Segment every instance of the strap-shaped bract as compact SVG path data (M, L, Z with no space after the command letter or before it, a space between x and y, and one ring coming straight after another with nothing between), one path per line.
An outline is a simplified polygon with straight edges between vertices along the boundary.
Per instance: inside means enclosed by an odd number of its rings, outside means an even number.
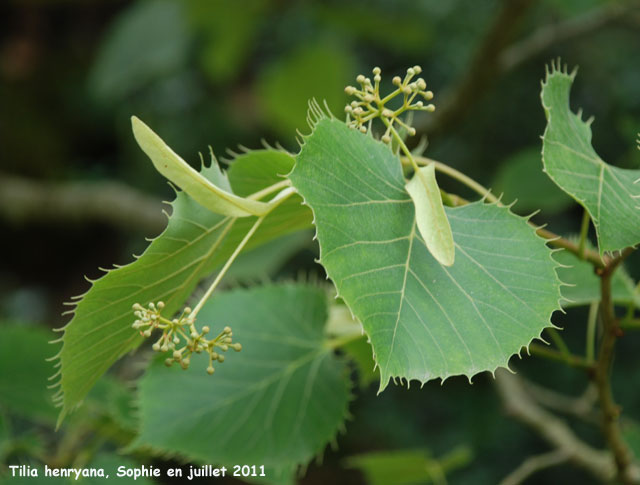
M132 119L133 132L137 142L153 163L157 171L179 187L197 202L204 207L215 213L233 217L261 216L266 214L271 210L271 206L267 203L240 197L220 187L203 176L189 165L168 146L164 142L161 138L139 119L135 115ZM218 168L218 179L222 176ZM216 164L215 160L211 163Z

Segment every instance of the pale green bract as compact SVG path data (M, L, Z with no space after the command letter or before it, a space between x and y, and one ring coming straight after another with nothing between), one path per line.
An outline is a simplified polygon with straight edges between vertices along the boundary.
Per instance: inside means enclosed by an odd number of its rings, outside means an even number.
M418 169L410 182L406 185L406 189L414 203L418 230L428 249L437 261L446 266L453 265L455 257L455 247L450 225L445 213L439 188L436 180L434 163Z
M172 205L172 211L167 227L133 263L111 270L93 283L91 289L73 302L72 319L64 328L63 345L56 363L59 389L57 397L63 407L59 420L79 404L98 379L118 358L139 345L142 339L131 326L134 318L131 306L137 302L143 304L161 299L166 303L164 314L171 315L178 311L200 281L225 262L254 223L256 217L236 218L212 213L194 201L183 192L179 192ZM282 180L281 175L291 170L294 160L289 154L277 150L269 149L249 152L238 156L228 172L230 182L235 192L243 196L262 189ZM291 197L271 212L245 247L246 251L288 233L311 226L311 216L308 209L300 205L300 197ZM215 180L219 173L218 167L213 165L200 171L204 177Z
M163 454L177 454L198 462L226 465L247 464L264 465L276 470L293 470L318 456L343 426L347 411L351 385L346 362L336 356L327 341L324 332L327 319L327 297L325 289L299 284L284 284L263 286L217 294L201 310L197 319L215 328L225 325L233 327L233 339L242 342L242 352L228 356L228 361L217 367L213 378L204 373L206 357L194 354L193 360L202 359L202 365L195 365L200 371L183 371L176 367L166 368L159 358L148 368L139 385L140 431L131 448L145 447Z
M158 172L180 188L201 205L215 213L235 217L261 216L267 214L271 209L270 204L237 196L232 193L227 180L217 166L216 160L212 161L212 171L215 177L212 182L194 169L173 151L162 139L137 117L132 116L132 128L136 141L151 160Z
M348 127L340 121L318 117L311 135L307 136L289 179L313 211L321 253L320 261L335 284L339 294L362 324L370 339L381 374L380 390L384 389L391 378L416 379L420 382L457 375L472 376L479 372L506 366L510 358L537 337L550 323L550 315L559 308L560 285L551 251L524 218L511 213L507 207L478 202L454 209L446 208L456 247L456 262L451 268L441 265L431 255L417 230L413 203L406 190L400 162L387 146Z
M576 74L575 69L570 75L566 69L562 70L558 60L558 65L553 63L542 86L541 99L547 118L547 125L543 138L542 158L545 172L560 188L573 197L589 212L597 234L600 254L619 250L640 243L640 170L622 169L605 163L597 154L591 145L591 119L586 121L582 120L581 111L576 114L570 110L569 99L571 86Z

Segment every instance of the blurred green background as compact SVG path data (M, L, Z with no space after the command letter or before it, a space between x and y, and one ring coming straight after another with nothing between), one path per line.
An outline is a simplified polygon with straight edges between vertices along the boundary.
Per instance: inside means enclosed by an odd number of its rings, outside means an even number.
M265 142L296 150L296 130L308 131L305 119L308 97L324 100L338 117L345 103L344 86L353 83L356 75L379 65L386 80L417 63L435 96L436 114L415 119L421 136L428 138L427 155L458 168L517 203L514 210L524 214L541 209L535 220L562 234L577 233L582 212L541 173L540 138L546 124L538 95L545 64L557 56L580 71L572 93L573 108L582 107L587 116L595 116L593 143L603 160L622 167L639 168L640 157L635 140L640 127L640 2L592 0L412 1L157 0L135 1L22 0L0 4L0 224L3 251L0 282L0 464L126 462L115 453L136 431L129 382L141 372L121 364L98 386L83 409L54 434L55 413L44 387L52 369L43 359L56 351L45 342L56 337L49 329L65 324L62 302L89 289L82 276L100 277L98 268L129 262L164 225L161 200L172 198L172 191L133 142L129 118L134 113L156 130L177 152L195 165L210 144L221 160L240 145L255 148ZM302 483L367 483L365 475L349 467L348 456L370 451L424 449L437 458L460 446L469 447L472 457L450 474L449 483L473 484L496 483L528 456L548 449L542 440L505 416L488 376L479 376L471 387L463 378L427 385L422 389L390 388L378 397L374 385L361 388L352 406L353 418L335 450L328 449L322 462L311 465ZM269 277L279 279L323 271L313 263L316 244L300 236L270 249L270 261L246 261L235 276L239 278ZM632 383L637 381L633 336L622 340L616 365L616 393L630 418L640 419L640 394ZM578 395L588 381L584 373L527 357L514 365L532 379ZM570 344L581 350L586 309L555 316ZM528 483L592 483L579 471L567 464L535 475ZM602 445L594 429L575 422L578 432L594 445ZM126 460L166 465L164 460L136 454ZM443 178L442 187L472 197L465 189ZM629 262L631 275L640 276L638 257Z

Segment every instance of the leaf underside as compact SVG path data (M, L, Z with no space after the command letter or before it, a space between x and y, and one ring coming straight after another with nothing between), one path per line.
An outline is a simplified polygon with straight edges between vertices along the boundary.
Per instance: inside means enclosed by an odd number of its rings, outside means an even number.
M263 464L274 469L294 470L297 465L305 464L322 451L328 442L334 438L346 415L350 391L350 384L346 366L325 343L324 330L327 317L326 293L323 289L295 284L286 284L220 293L204 306L197 319L213 326L229 325L233 330L233 339L243 345L242 352L228 354L225 363L216 365L214 376L208 376L204 370L207 364L206 356L194 356L188 372L175 367L166 368L160 359L153 362L141 380L139 390L140 434L131 448L146 447L163 453L178 454L193 460L227 465L245 463Z
M172 212L166 228L133 263L111 270L93 283L91 289L74 302L73 318L64 328L63 343L56 366L60 375L58 397L63 408L60 419L80 402L102 374L120 357L140 344L142 338L130 327L134 319L131 308L135 301L144 304L161 300L165 302L165 315L171 315L180 309L201 279L207 276L227 259L255 221L255 217L235 218L215 214L205 209L181 191L171 204ZM244 196L280 181L282 175L291 169L294 159L285 152L269 149L250 152L238 156L228 172L230 182L236 193ZM249 250L284 234L308 227L311 221L309 210L300 205L300 198L294 197L284 202L267 217L244 250ZM201 170L203 177L216 178L219 174L217 167L208 167Z
M347 127L344 123L318 116L312 134L307 137L289 179L313 211L321 253L321 262L336 285L339 294L362 324L370 339L381 374L380 390L384 389L391 378L416 379L420 382L457 375L472 376L479 372L507 365L509 359L550 325L551 312L559 308L560 286L551 252L525 219L511 213L508 208L479 202L446 211L455 241L456 261L452 267L442 266L431 256L416 228L413 204L405 189L405 182L399 161L384 144Z
M640 243L640 170L623 169L607 164L600 158L591 145L591 120L582 120L581 111L576 114L571 111L569 101L571 86L576 74L575 70L570 74L554 63L547 73L546 79L542 85L541 98L547 118L547 126L544 134L542 155L544 170L559 187L578 201L589 213L596 230L600 254L619 250Z

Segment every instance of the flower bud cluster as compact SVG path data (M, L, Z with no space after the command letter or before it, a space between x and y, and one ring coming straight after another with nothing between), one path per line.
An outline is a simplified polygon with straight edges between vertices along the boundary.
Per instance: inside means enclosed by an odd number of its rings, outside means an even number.
M205 336L210 332L210 328L204 325L199 332L195 326L195 317L191 315L191 309L187 306L178 318L168 319L160 315L165 305L161 301L156 304L150 302L146 308L138 303L133 305L134 314L137 318L132 327L140 332L143 337L150 337L155 329L161 330L163 334L152 344L152 349L157 352L171 352L171 357L165 360L165 365L170 366L177 362L184 370L189 367L192 353L200 354L204 352L209 355L209 362L206 370L210 374L214 373L213 361L222 363L225 358L223 353L230 349L240 351L243 347L238 343L233 343L232 338L233 334L231 328L227 326L214 339L209 339Z
M416 130L400 118L405 112L414 111L424 111L433 112L436 107L432 104L424 104L423 100L430 101L433 97L433 93L426 90L427 85L423 78L412 79L423 71L418 65L408 69L406 75L403 80L398 76L393 77L392 82L396 89L383 98L380 94L381 68L377 67L373 68L373 81L361 74L356 79L361 89L351 86L347 86L344 92L357 98L345 107L348 125L366 134L368 125L376 118L380 118L387 128L381 139L385 143L390 143L392 136L397 134L394 124L402 127L411 135L415 135ZM399 96L402 96L402 105L396 109L389 108L387 104Z

